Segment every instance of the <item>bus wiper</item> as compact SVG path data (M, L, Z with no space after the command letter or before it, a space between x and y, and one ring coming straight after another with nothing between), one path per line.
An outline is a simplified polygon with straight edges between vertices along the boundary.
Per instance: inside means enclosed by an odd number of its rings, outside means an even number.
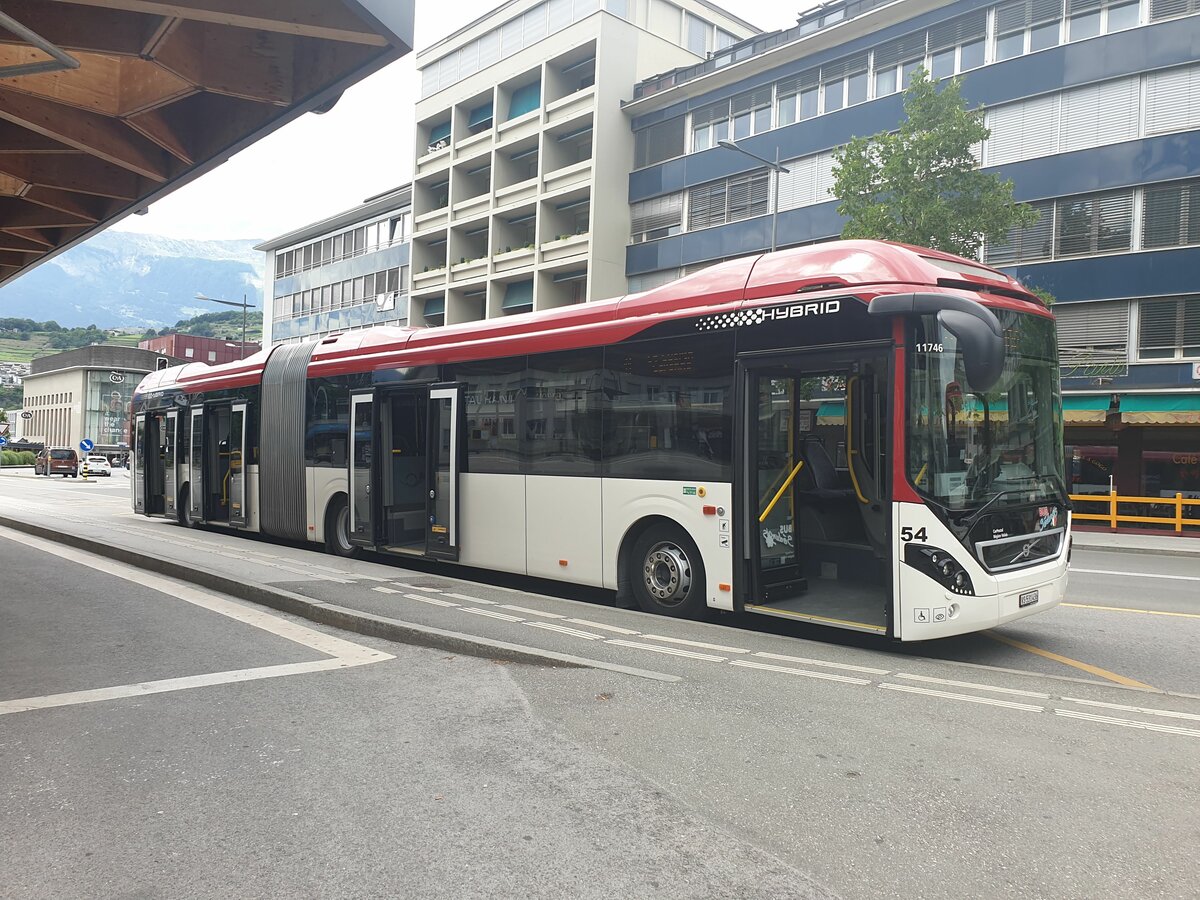
M996 493L986 502L976 510L966 516L961 516L955 520L955 525L960 526L964 524L969 528L973 526L975 522L979 520L986 511L1000 499L1008 494L1019 493L1023 492L1016 489L1006 489Z

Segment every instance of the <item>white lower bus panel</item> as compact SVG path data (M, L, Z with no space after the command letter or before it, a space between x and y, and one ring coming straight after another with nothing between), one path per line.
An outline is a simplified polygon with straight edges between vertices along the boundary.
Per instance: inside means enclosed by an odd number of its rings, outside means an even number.
M893 503L893 533L900 538L894 562L895 586L893 601L895 636L905 641L933 639L983 630L1049 609L1062 602L1067 584L1067 559L1069 552L1069 517L1057 557L1036 565L1010 572L989 573L972 552L963 546L927 506L917 503ZM957 594L932 577L904 562L905 536L918 536L924 530L924 538L909 537L912 541L944 550L968 574L974 589L974 596ZM1030 605L1020 606L1022 595Z

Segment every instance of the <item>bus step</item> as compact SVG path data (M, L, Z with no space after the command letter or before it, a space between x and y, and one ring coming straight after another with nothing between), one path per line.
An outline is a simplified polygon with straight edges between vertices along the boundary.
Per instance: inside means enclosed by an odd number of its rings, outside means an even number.
M774 602L778 602L802 595L808 590L808 579L802 575L793 578L762 586L762 603L766 605Z

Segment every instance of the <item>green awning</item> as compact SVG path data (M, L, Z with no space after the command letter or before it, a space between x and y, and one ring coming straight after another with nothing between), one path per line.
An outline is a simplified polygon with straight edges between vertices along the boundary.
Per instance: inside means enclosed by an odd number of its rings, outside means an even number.
M1184 394L1144 394L1122 395L1120 401L1121 420L1128 424L1200 424L1200 392Z
M1063 411L1069 410L1088 411L1106 411L1110 406L1110 395L1077 395L1073 396L1067 395L1062 397Z
M822 403L817 411L817 424L822 425L835 425L844 423L845 409L845 405L844 401L827 401Z
M1083 424L1100 425L1105 424L1110 402L1110 395L1070 395L1062 397L1063 409L1063 419L1065 424L1079 425Z

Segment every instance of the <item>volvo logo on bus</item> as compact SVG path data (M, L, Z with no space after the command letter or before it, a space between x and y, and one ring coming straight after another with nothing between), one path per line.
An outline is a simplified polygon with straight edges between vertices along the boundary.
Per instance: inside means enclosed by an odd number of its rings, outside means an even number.
M841 299L826 300L794 303L771 307L741 309L698 319L696 325L697 330L714 330L775 322L817 315L826 315L838 313L841 308Z

